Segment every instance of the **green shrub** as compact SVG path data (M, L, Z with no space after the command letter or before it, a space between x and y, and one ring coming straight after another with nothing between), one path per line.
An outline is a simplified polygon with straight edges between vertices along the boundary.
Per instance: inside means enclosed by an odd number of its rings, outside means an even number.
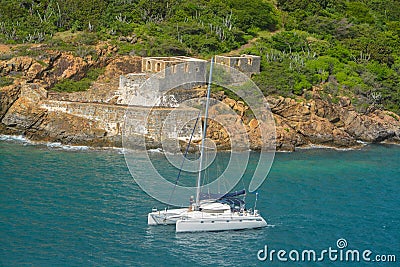
M79 45L94 45L97 43L98 39L97 35L94 33L86 32L82 32L76 37L75 42Z
M52 89L53 91L62 92L70 92L85 91L91 87L92 82L90 79L84 78L78 81L75 81L71 79L66 79L56 84Z
M93 68L88 71L85 77L78 81L75 81L71 79L66 79L56 84L52 89L53 91L62 92L69 92L86 91L99 76L104 73L105 68Z
M6 76L4 77L0 77L0 87L3 87L13 84L13 80L14 81L11 77L6 77Z
M297 95L302 95L304 90L310 89L312 85L308 81L303 78L302 80L294 85L293 93Z

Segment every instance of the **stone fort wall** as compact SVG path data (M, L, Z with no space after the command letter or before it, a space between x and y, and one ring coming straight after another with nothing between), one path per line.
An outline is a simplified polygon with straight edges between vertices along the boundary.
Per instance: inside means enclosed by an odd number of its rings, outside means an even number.
M173 93L174 89L192 89L197 86L205 85L207 77L207 61L189 57L180 56L176 57L148 57L142 58L142 65L141 67L142 73L134 73L120 76L120 85L117 92L118 98L117 103L121 104L137 106L146 106L175 107L179 106L179 96ZM244 55L237 57L219 56L215 56L215 62L224 65L237 69L250 76L260 72L260 57L251 55ZM143 84L149 78L151 78L151 84Z
M249 76L260 73L260 65L261 59L259 56L249 55L243 55L235 57L231 56L217 56L219 55L215 56L215 62L224 65L234 68L244 73Z
M54 101L50 100L42 103L41 108L45 109L49 112L60 112L70 114L83 119L97 122L106 130L108 136L120 136L124 130L124 135L135 136L143 135L152 142L159 143L163 140L172 138L175 139L182 139L189 138L194 126L194 122L193 118L197 117L198 110L190 108L180 108L177 110L173 108L162 108L130 107L118 105L86 103L63 101ZM124 125L126 115L130 122ZM195 136L200 136L199 130ZM169 123L163 123L168 119Z

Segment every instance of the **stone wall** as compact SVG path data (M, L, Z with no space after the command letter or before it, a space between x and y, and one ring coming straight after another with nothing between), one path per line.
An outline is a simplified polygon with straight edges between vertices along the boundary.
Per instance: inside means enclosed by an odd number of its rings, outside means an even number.
M192 132L194 125L194 119L198 113L198 109L184 108L159 108L137 107L130 107L118 105L73 102L63 101L53 101L49 100L41 104L40 108L47 110L49 112L54 112L70 114L81 118L87 120L96 122L100 127L106 131L108 136L118 136L122 134L129 135L142 135L155 142L160 142L167 138L173 138L188 139ZM200 133L198 129L195 136L199 137Z
M184 90L189 90L206 84L207 76L208 73L207 68L208 62L204 60L193 58L180 56L178 57L148 57L142 58L142 73L134 73L120 76L120 85L116 94L118 98L116 103L127 105L153 107L151 106L166 107L177 107L182 99L176 92L184 93ZM215 56L216 63L234 68L248 75L260 72L260 57L251 55L243 55L239 57Z
M118 96L117 104L127 104L135 106L140 106L151 107L155 106L162 107L175 107L179 106L179 102L180 96L175 95L172 91L178 91L187 90L205 84L206 78L206 72L207 61L193 58L183 57L152 57L150 58L143 58L142 65L142 69L143 73L134 73L121 76L119 89L116 93Z
M242 72L249 76L260 73L260 65L261 59L259 56L249 55L242 55L237 57L227 56L215 56L215 62L224 65L237 69Z
M115 93L117 100L116 104L127 105L129 104L134 105L141 105L145 100L145 99L140 92L140 87L149 77L149 75L144 73L131 73L129 74L120 76L119 88Z

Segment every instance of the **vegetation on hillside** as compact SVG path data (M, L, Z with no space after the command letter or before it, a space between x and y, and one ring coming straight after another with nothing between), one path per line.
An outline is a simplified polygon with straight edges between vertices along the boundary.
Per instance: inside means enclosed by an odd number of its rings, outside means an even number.
M256 35L259 30L274 29L277 23L277 16L273 5L262 0L233 0L223 1L219 0L207 1L169 0L152 1L142 0L93 0L89 1L73 0L1 0L0 15L0 41L7 43L42 42L51 39L55 33L66 31L86 31L94 42L96 39L115 40L126 51L145 56L154 55L203 55L227 52L243 44ZM122 36L130 38L120 38Z
M96 81L98 77L104 73L104 68L92 68L86 73L85 77L77 81L76 81L72 79L65 79L55 85L52 89L53 91L62 92L71 92L84 91L90 88L94 81Z
M324 90L321 94L333 102L338 101L338 96L348 96L360 111L367 111L372 107L386 108L400 114L400 5L394 0L373 0L355 1L333 0L320 1L278 0L281 28L279 32L261 37L248 52L262 56L262 73L254 78L265 94L298 95L308 96L307 91L314 85L322 85Z
M322 96L334 102L344 95L350 97L359 110L367 112L373 107L385 108L400 114L400 6L397 0L239 0L213 0L209 1L169 0L150 1L142 0L93 0L89 1L73 0L0 0L0 42L8 44L33 43L44 43L55 49L72 51L77 55L90 52L92 46L101 40L117 46L121 54L149 56L185 55L206 57L235 50L252 40L251 45L241 52L260 55L262 59L262 72L253 78L265 94L277 94L292 97L310 97L309 91L315 84L323 87ZM79 86L61 84L55 89L72 88L79 90ZM8 84L9 80L3 79L1 83Z

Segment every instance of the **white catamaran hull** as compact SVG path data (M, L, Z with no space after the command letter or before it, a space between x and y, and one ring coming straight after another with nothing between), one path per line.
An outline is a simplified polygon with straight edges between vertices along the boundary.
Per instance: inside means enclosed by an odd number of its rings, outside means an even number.
M257 211L251 212L232 212L228 205L219 203L209 203L201 206L203 211L196 210L196 211L186 208L158 211L154 211L148 214L148 225L161 225L176 224L176 232L189 232L212 231L234 230L258 228L267 226L266 221L259 215Z
M248 229L259 228L267 226L266 221L260 216L238 216L232 217L227 217L210 218L198 219L181 219L176 222L176 232L190 232L213 231L237 230Z
M183 208L179 209L175 209L167 210L155 211L148 214L148 225L159 225L176 224L176 221L180 219L182 215L186 213L188 209L186 208Z

